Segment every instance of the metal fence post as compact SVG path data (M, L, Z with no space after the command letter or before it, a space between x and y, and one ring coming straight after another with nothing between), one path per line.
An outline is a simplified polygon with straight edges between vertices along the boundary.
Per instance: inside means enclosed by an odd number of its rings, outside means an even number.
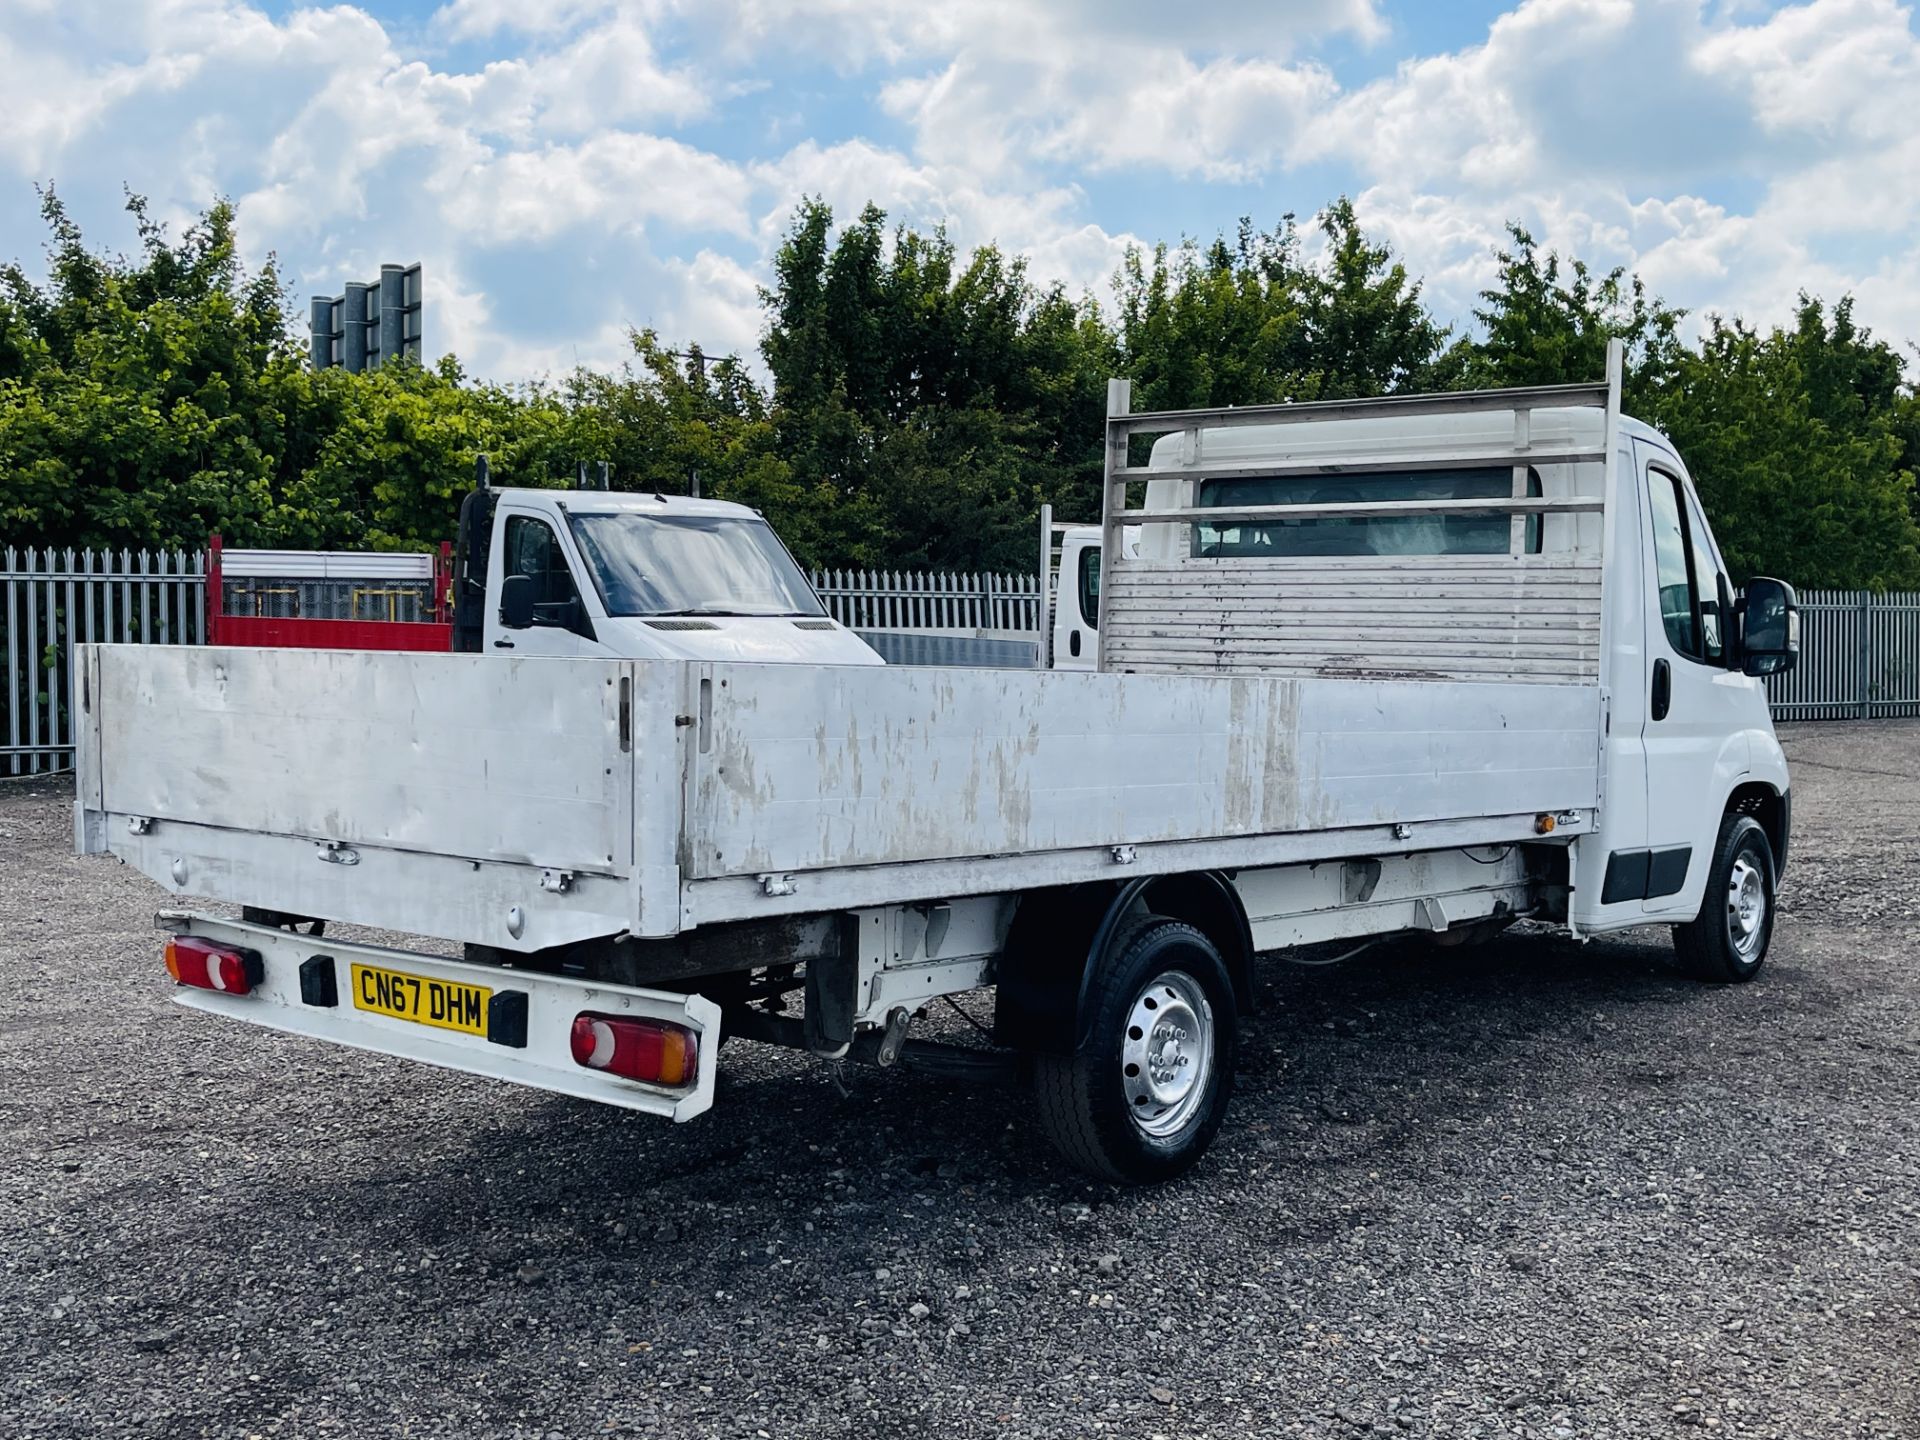
M1856 718L1867 719L1871 716L1870 682L1873 627L1872 622L1873 598L1871 591L1860 591L1858 598L1858 622L1857 675L1858 697Z

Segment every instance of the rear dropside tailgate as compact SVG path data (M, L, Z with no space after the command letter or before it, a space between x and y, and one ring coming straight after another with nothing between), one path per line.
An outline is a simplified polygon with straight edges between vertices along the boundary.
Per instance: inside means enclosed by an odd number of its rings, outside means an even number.
M83 851L116 853L173 892L521 951L622 931L630 924L634 826L632 666L618 661L157 646L92 646L79 667L81 730L77 838Z

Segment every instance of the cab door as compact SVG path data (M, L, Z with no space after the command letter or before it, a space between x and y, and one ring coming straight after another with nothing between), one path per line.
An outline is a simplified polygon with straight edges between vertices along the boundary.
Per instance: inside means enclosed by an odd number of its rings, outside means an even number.
M603 656L608 652L595 639L594 621L565 545L548 517L530 509L504 504L499 507L487 592L489 652L517 656ZM527 576L533 584L534 620L530 627L507 630L501 622L501 588L506 577Z
M1623 850L1610 859L1606 886L1619 897L1622 887L1638 890L1647 918L1686 920L1697 914L1726 797L1748 768L1746 724L1748 677L1729 666L1731 590L1704 515L1678 458L1663 448L1637 439L1634 452L1646 502L1646 652L1649 664L1641 729L1645 750L1647 845L1644 854Z
M1097 627L1101 549L1100 542L1085 535L1069 534L1064 541L1054 603L1052 668L1056 670L1094 670L1097 658Z

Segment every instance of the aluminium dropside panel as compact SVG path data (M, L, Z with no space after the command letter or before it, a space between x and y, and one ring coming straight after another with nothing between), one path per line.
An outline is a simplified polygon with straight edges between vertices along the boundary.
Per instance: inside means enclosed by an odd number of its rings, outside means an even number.
M941 898L1131 874L1523 840L1546 810L1582 829L1597 802L1598 691L1595 686L823 667L447 655L100 647L88 657L98 747L82 747L82 847L117 854L174 892L522 951L600 935L667 935L694 924Z
M689 765L686 880L807 871L1423 822L1591 809L1597 804L1598 690L1593 685L1050 672L830 668L714 664L711 712Z

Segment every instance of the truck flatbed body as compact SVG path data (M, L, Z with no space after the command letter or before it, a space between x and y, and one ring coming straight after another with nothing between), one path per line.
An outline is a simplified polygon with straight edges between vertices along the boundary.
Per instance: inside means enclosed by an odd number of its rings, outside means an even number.
M116 854L173 891L524 952L606 935L669 936L704 925L1146 874L1536 839L1543 814L1568 838L1591 826L1600 788L1602 701L1597 685L884 668L95 646L84 657L80 846Z
M1420 935L1436 946L1475 943L1523 916L1583 935L1670 924L1681 965L1715 984L1752 980L1765 961L1791 823L1789 780L1760 679L1795 663L1798 605L1790 586L1760 576L1736 596L1674 447L1618 411L1624 348L1611 343L1605 384L1133 415L1125 381L1110 385L1101 532L1064 542L1053 637L1079 670L892 669L827 617L762 519L737 505L478 489L462 505L454 654L87 647L77 668L79 848L123 857L170 891L238 904L241 917L168 908L164 962L182 1003L219 1016L685 1120L711 1106L722 1035L846 1060L1032 1083L1037 1120L1066 1159L1102 1181L1165 1181L1196 1162L1221 1124L1257 956L1304 946ZM910 1035L932 1001L988 986L995 998L986 1046ZM307 922L336 919L460 944L377 950Z

